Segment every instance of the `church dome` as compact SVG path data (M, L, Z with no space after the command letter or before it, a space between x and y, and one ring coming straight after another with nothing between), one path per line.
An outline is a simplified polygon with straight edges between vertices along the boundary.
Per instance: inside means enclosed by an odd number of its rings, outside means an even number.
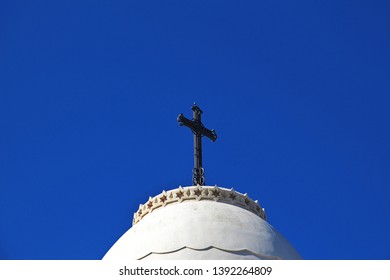
M285 238L272 227L266 220L265 213L258 203L249 198L246 194L242 194L231 189L208 186L189 186L167 191L149 199L134 215L133 225L112 247L102 259L109 260L131 259L135 260L146 259L194 260L207 259L301 259L301 257Z

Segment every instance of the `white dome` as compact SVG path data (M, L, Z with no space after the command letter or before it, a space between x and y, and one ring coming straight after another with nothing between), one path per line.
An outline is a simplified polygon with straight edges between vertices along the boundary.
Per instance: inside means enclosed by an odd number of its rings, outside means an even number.
M266 222L263 209L254 201L247 196L237 192L223 188L204 186L191 186L168 191L150 199L146 204L142 205L134 216L133 226L117 241L104 257L103 260L138 259L169 259L173 260L206 259L301 259L301 257L282 235Z

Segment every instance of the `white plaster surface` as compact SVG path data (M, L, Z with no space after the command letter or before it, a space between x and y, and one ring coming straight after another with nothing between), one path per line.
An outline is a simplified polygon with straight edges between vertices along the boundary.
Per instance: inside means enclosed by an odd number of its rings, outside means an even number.
M104 256L103 260L167 259L290 259L300 259L302 258L283 236L274 229L271 225L261 218L248 210L229 204L206 200L189 200L156 209L131 228L120 238Z

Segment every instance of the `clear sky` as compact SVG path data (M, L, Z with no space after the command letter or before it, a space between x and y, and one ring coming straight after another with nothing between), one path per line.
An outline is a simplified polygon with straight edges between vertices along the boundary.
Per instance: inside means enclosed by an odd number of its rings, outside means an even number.
M205 138L203 158L207 184L233 188L258 200L266 210L269 222L285 236L306 259L390 259L390 9L390 1L271 1L267 0L245 1L12 1L2 0L0 7L0 259L99 259L131 225L133 212L150 197L166 190L191 184L193 145L191 132L176 122L179 112L191 118L191 106L195 100L204 113L202 117L206 127L217 130L218 140L214 143Z

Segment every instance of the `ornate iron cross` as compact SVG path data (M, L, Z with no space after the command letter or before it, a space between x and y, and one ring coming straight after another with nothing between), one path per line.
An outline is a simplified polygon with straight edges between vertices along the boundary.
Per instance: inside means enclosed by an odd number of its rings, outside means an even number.
M180 125L189 127L192 131L194 135L194 158L193 181L193 185L205 185L204 170L202 164L202 146L201 137L205 136L212 140L213 142L217 139L217 135L215 131L205 128L201 121L201 114L203 113L201 109L195 103L192 107L193 115L193 119L191 120L187 119L183 114L180 114L177 119Z

